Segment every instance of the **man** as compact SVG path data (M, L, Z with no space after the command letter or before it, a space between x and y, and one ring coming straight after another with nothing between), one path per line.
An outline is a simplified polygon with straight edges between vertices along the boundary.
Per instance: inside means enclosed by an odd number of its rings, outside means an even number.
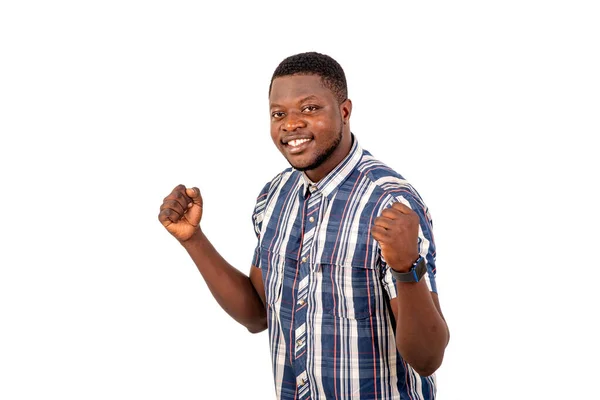
M450 333L440 310L435 281L435 249L429 213L420 196L402 177L361 148L349 125L352 103L348 98L345 75L340 65L330 57L317 53L303 53L286 58L274 72L269 92L272 140L292 167L277 175L259 194L253 216L258 241L249 277L229 265L213 247L200 228L202 199L198 189L178 185L162 204L159 219L168 231L180 241L195 263L215 298L227 313L254 334L268 328L277 396L282 399L433 399L436 391L434 373L441 364Z

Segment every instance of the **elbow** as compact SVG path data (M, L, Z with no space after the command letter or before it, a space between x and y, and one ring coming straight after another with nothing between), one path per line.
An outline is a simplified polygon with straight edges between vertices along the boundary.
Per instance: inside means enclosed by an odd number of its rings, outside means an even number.
M425 366L413 367L414 370L422 377L427 377L432 375L436 372L440 365L435 366L433 365L429 365Z
M410 367L422 377L426 377L434 374L442 364L445 350L445 346L436 348L428 347L430 348L419 348L411 347L403 349L399 346L397 346L401 357L410 365Z
M263 326L251 326L247 327L248 331L253 334L256 334L261 332L267 329L267 328L266 324L263 328Z
M431 357L427 359L420 360L416 360L413 362L408 362L415 372L417 372L421 377L425 377L433 375L439 368L441 366L443 358L443 354L436 357Z
M265 318L251 324L247 324L246 327L249 332L253 334L256 334L261 332L267 329L268 325L267 324L266 318Z
M438 370L442 363L447 345L449 341L449 332L446 327L445 333L436 338L432 338L427 341L402 341L398 337L396 344L401 357L408 363L413 370L423 377L431 376Z

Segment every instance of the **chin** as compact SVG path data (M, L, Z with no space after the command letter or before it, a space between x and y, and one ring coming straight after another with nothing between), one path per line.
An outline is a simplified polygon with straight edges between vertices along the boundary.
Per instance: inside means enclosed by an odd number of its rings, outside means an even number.
M315 157L313 157L309 159L304 159L300 160L292 158L287 158L288 163L295 169L299 170L300 171L304 171L312 169L315 167L314 165L316 161L317 161Z
M291 163L290 161L290 165L295 169L299 171L306 171L312 169L313 169L312 165L307 163Z
M295 169L299 171L308 171L313 170L320 166L322 162L317 163L316 160L312 160L312 162L298 163L291 163L290 161L290 165Z

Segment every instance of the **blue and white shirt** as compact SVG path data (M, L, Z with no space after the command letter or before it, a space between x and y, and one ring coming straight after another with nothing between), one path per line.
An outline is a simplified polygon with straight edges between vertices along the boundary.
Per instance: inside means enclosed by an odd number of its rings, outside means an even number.
M394 319L389 300L397 296L395 281L381 255L380 247L371 235L371 226L383 210L398 201L411 207L420 217L419 242L420 254L426 259L428 272L426 280L431 291L436 292L435 275L435 249L430 215L421 197L401 176L363 150L355 139L350 153L333 171L316 184L309 181L305 174L289 167L267 184L259 195L253 215L254 226L258 239L253 265L261 269L266 295L269 338L277 397L284 400L333 399L434 399L436 391L435 376L421 377L402 358L396 348Z

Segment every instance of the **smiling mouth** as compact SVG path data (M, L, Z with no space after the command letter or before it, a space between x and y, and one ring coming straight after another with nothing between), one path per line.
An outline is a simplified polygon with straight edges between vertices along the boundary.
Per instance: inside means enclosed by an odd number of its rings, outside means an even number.
M304 143L305 143L311 140L312 139L296 139L288 142L287 144L292 147L297 147Z
M297 139L291 140L288 142L284 144L286 149L289 151L287 152L294 154L302 152L309 144L313 140L308 138L303 138L305 139Z

